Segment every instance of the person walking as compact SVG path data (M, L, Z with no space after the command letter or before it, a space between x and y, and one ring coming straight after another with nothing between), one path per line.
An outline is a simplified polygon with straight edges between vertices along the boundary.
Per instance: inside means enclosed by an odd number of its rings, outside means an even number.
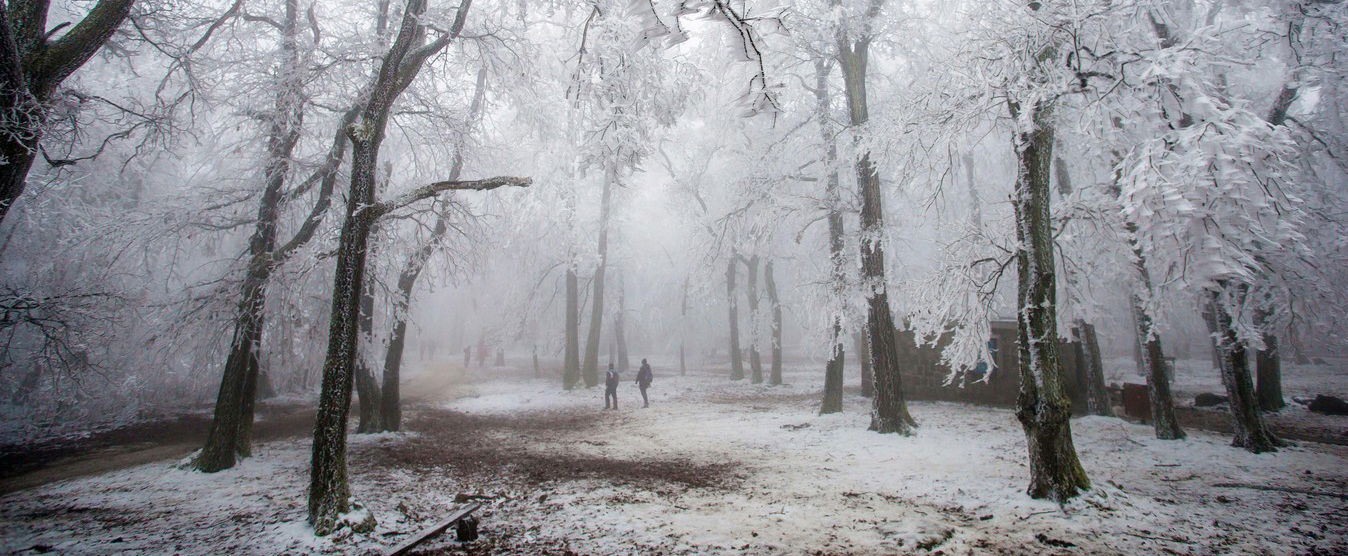
M618 371L615 370L611 361L606 374L605 383L605 409L617 409L617 390L620 382Z
M472 347L469 345L465 346L463 351L464 359L463 366L465 370L469 369L470 367L472 355Z
M636 383L641 393L643 400L643 408L649 407L647 392L653 379L652 369L644 357L636 377Z

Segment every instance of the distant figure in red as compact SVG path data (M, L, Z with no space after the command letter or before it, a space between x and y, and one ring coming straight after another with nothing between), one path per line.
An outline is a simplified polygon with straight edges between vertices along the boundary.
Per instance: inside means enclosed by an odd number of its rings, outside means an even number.
M480 340L477 347L477 355L479 366L485 368L485 364L488 354L488 347L485 340Z

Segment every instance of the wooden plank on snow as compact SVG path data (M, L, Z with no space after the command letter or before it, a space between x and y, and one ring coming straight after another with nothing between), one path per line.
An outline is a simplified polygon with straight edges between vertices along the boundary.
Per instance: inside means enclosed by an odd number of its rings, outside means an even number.
M472 503L460 507L446 518L432 526L418 533L408 540L387 553L387 556L399 556L408 553L413 548L425 541L441 534L454 524L470 515L480 507L481 503Z

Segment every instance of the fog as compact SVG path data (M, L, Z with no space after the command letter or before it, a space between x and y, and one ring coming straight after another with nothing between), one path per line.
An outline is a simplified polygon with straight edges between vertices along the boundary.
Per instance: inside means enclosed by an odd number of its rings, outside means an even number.
M536 431L531 411L560 411L538 424L589 418L618 378L653 390L674 422L718 423L718 402L791 422L760 422L772 435L805 427L847 446L950 440L967 422L1020 422L1014 479L1027 498L1067 504L1122 470L1077 459L1070 415L1118 419L1148 443L1226 435L1192 453L1277 453L1291 437L1342 444L1343 423L1310 414L1348 393L1343 317L1348 306L1343 4L1339 2L1211 1L501 1L9 0L2 19L0 173L0 440L19 466L4 479L55 466L53 456L127 444L107 431L145 431L165 446L195 446L179 467L205 477L260 461L308 461L307 511L265 523L301 522L326 545L260 536L229 547L200 539L185 550L254 552L382 549L373 538L328 535L416 529L442 508L388 526L374 490L358 491L367 433L409 445L471 425ZM674 544L642 544L644 551L759 552L733 537L699 540L663 521ZM55 542L73 552L99 551L88 539L57 538L37 522L5 533L4 548ZM671 438L685 452L767 439L747 432L743 438ZM591 530L578 547L592 553L620 552L612 530ZM898 548L861 535L825 552L884 552ZM980 532L908 539L977 550ZM542 544L489 544L485 551L529 552L559 545L544 534ZM1113 450L1098 421L1087 421L1084 445ZM824 463L782 459L784 481ZM273 446L313 437L298 453L266 459ZM1298 546L1309 551L1344 547L1342 535ZM1217 410L1194 408L1199 393L1221 397ZM1100 530L1051 533L1084 544ZM1006 497L988 494L999 527ZM953 461L962 457L943 444L926 447ZM554 437L511 449L533 454ZM503 470L501 489L523 488ZM779 549L799 540L768 534ZM1175 534L1196 539L1207 525Z

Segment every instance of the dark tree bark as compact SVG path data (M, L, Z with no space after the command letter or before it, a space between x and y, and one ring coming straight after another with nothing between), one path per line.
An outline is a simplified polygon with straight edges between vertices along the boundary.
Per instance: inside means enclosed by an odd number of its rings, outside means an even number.
M1019 248L1016 255L1018 275L1018 337L1020 384L1016 413L1027 438L1031 479L1027 492L1032 498L1049 498L1061 503L1091 486L1075 450L1070 429L1070 401L1063 389L1056 316L1056 283L1050 198L1053 133L1051 108L1038 102L1027 108L1034 129L1016 132L1014 140L1018 171L1013 202ZM1013 121L1019 119L1021 106L1011 101L1009 105ZM1053 59L1052 48L1038 54L1041 60Z
M854 348L858 355L861 390L861 395L866 398L873 398L875 391L874 374L871 359L871 351L869 339L869 335L864 330L854 334L853 338Z
M868 429L881 433L911 434L916 423L908 412L902 386L893 316L888 301L883 245L884 225L882 197L878 175L868 152L860 152L856 163L857 177L861 200L860 231L861 268L867 303L867 333L870 344L870 355L874 370L875 394L873 398L871 423ZM870 34L867 28L856 39L849 39L845 33L838 36L839 62L843 73L851 125L860 126L868 121L866 78ZM868 9L867 22L878 14L881 1L874 0Z
M359 352L371 349L372 344L374 300L373 289L367 275L367 282L362 288L358 312L359 316L357 357L355 362L356 386L359 405L359 417L357 433L375 433L383 430L380 408L382 404L382 397L379 384L364 357L359 356Z
M1109 399L1104 380L1103 365L1096 332L1094 325L1078 320L1075 324L1073 331L1081 347L1079 364L1085 365L1086 373L1087 413L1093 415L1113 417L1114 413Z
M740 347L738 312L738 301L735 289L738 260L738 255L732 252L727 264L726 283L727 287L729 322L729 347L731 363L731 380L744 380L744 373L741 348Z
M1169 374L1158 333L1155 329L1149 313L1145 310L1143 301L1135 294L1132 298L1133 319L1137 327L1136 334L1143 353L1140 360L1148 383L1150 404L1154 430L1157 438L1167 440L1184 439L1186 435L1180 426L1174 412L1174 406ZM1144 288L1150 288L1150 279L1144 268L1141 281Z
M750 324L749 345L750 371L751 383L760 385L764 380L761 357L758 347L759 318L758 313L759 305L758 280L760 257L755 255L744 261L747 277L746 284L746 292L750 315L749 320Z
M59 37L50 38L60 26L48 32L47 23L49 0L11 0L0 5L0 111L7 115L6 133L0 134L0 156L7 162L0 166L0 224L25 189L26 179L39 150L47 118L47 103L61 83L99 51L127 18L135 0L101 0L91 8L84 18Z
M831 65L823 56L814 60L816 113L821 141L826 147L824 152L826 165L830 169L825 188L831 269L831 282L832 292L838 305L834 310L830 340L830 353L825 369L824 391L820 410L821 414L841 412L844 383L845 349L843 344L841 315L846 311L844 297L847 259L844 253L844 234L841 193L838 174L836 170L837 152L831 118L828 76L831 71Z
M1209 292L1208 316L1210 320L1209 326L1216 331L1215 337L1220 360L1220 369L1223 382L1227 392L1234 433L1233 446L1244 448L1253 453L1273 452L1284 444L1265 424L1250 374L1247 351L1244 343L1240 341L1234 328L1234 321L1223 300L1223 291L1232 288L1237 296L1246 295L1245 286L1235 286L1219 281L1219 289Z
M411 82L427 59L444 48L461 31L471 0L463 0L451 29L434 42L424 43L425 28L419 22L426 8L426 0L408 0L396 37L367 91L359 119L347 130L352 146L351 182L337 253L327 354L324 366L312 447L308 508L308 520L318 535L326 535L343 526L340 516L350 510L352 504L346 466L346 420L349 412L358 339L359 304L364 281L366 250L370 229L378 218L393 210L444 191L459 189L486 190L508 185L527 186L531 180L519 178L495 178L470 182L443 181L427 185L384 203L375 203L375 177L379 147L385 135L389 113L394 102ZM373 529L373 517L352 527L362 530Z
M1281 378L1280 346L1278 336L1267 329L1268 314L1266 310L1261 310L1256 313L1256 325L1263 329L1262 338L1264 348L1256 352L1256 371L1257 383L1256 392L1260 408L1265 411L1279 411L1286 406L1282 393Z
M439 211L437 215L429 237L408 258L398 279L398 290L393 313L393 325L386 354L382 379L382 394L380 406L380 428L385 431L400 431L401 424L400 370L406 339L407 321L413 291L416 283L427 263L449 230L445 212ZM476 126L482 112L485 94L486 68L479 68L474 92L465 124L468 130ZM448 175L449 181L460 179L463 163L463 145L458 145L455 149Z
M267 157L263 173L264 185L257 213L255 228L248 247L248 265L241 287L240 301L236 308L230 351L226 360L212 420L204 447L193 463L195 469L210 473L234 467L237 455L247 457L251 452L251 433L256 396L261 336L263 328L266 288L275 265L274 254L283 188L290 170L292 154L301 134L303 113L302 77L297 42L298 0L287 0L281 47L282 76L278 84L273 114L267 129Z
M598 244L599 262L594 273L591 317L582 372L583 379L587 388L597 386L599 371L599 352L603 320L604 288L605 272L607 265L608 237L612 190L617 170L613 163L609 163L606 172L601 202L600 226Z
M773 273L773 262L769 259L764 266L764 275L766 290L771 312L771 364L769 378L769 384L775 386L782 384L782 310Z

